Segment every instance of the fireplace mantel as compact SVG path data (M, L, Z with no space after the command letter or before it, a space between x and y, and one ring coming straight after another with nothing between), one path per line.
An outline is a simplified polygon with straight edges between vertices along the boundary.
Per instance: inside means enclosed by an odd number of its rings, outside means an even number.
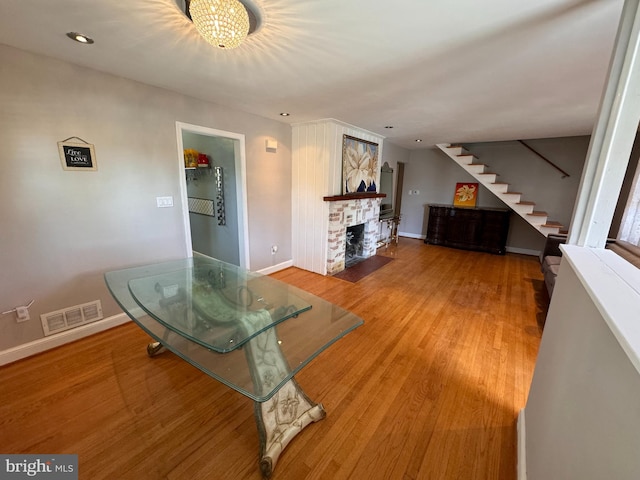
M342 195L327 196L323 197L323 200L328 202L337 201L352 200L370 198L383 198L387 196L387 195L383 193L365 192L360 192L358 193L354 193Z

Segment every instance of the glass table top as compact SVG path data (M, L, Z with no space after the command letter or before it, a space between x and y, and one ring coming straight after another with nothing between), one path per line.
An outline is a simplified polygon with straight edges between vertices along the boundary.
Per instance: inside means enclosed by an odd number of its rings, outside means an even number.
M196 257L191 258L109 272L105 274L105 281L114 298L127 314L154 339L182 358L230 387L259 402L266 401L303 367L333 343L363 323L359 317L312 294L267 276L248 271L215 259Z
M197 265L186 266L177 270L129 280L128 284L130 293L138 305L161 324L196 342L221 354L238 348L251 338L276 324L311 308L308 302L295 295L287 285L268 277L253 273L219 261L213 262L200 261ZM263 317L258 313L267 309L270 314L265 321L258 321Z

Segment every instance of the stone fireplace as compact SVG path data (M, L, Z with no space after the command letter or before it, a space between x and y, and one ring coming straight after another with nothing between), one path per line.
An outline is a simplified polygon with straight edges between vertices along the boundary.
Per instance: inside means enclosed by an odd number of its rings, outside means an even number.
M379 212L381 200L385 195L381 194L353 194L344 196L327 197L323 199L329 202L328 242L327 247L327 274L332 275L345 269L351 258L347 258L347 227L361 226L362 232L357 255L359 260L375 255L377 246ZM350 257L352 252L349 248Z

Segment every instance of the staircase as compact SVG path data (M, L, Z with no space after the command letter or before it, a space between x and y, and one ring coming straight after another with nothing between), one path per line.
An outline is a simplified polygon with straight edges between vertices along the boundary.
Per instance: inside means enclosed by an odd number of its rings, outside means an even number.
M558 234L564 228L560 223L549 221L546 212L535 211L535 202L522 201L522 193L509 191L509 184L497 181L498 174L487 171L487 165L478 162L478 158L476 157L459 145L441 144L436 145L440 149L457 163L515 212L542 234L546 237L550 234Z

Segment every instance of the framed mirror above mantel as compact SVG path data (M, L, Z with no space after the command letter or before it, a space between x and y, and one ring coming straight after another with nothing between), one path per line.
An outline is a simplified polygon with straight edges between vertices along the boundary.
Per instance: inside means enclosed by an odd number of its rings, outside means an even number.
M379 193L385 194L386 198L382 200L380 211L380 219L394 217L393 196L393 169L389 166L388 162L384 162L381 168L379 187Z

